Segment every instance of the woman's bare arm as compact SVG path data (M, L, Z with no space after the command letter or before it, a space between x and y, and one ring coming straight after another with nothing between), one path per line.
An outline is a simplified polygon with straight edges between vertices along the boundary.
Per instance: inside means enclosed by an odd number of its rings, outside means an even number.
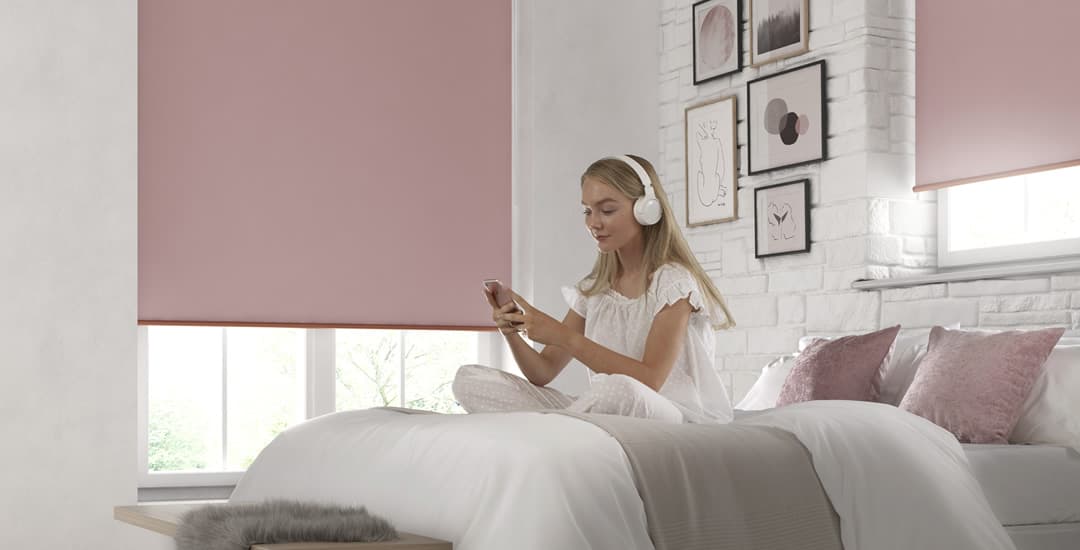
M654 317L646 342L643 358L639 361L603 346L587 338L582 334L568 334L566 346L572 355L595 372L611 374L622 374L630 376L657 391L662 387L682 350L692 309L686 298L666 306Z
M533 348L517 333L504 334L513 356L524 376L532 383L539 386L544 386L551 382L565 367L573 357L569 350L559 345L547 345L539 353ZM570 308L562 322L569 331L575 334L584 335L585 319Z

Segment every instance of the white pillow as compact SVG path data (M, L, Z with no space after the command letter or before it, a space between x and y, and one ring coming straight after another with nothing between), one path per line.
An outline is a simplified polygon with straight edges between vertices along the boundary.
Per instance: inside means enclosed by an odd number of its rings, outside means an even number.
M764 367L761 374L746 395L734 408L748 411L774 408L784 383L792 368L796 354L789 354L777 358Z
M1080 450L1080 345L1059 345L1052 350L1023 406L1021 416L1009 437L1011 443L1046 443L1067 445Z
M898 406L913 381L919 365L928 348L929 331L926 331L897 338L892 355L888 359L883 371L881 388L878 401Z

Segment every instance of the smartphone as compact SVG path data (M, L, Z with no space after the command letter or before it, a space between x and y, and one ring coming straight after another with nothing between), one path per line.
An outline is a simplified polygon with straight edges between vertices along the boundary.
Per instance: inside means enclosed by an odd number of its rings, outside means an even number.
M513 298L510 292L506 287L502 285L500 281L496 279L483 279L483 285L494 298L497 305L501 307L513 301Z

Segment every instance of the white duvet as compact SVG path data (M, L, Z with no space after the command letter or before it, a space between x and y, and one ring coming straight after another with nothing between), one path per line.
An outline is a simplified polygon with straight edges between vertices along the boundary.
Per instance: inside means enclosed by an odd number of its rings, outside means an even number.
M520 413L457 415L406 415L387 409L337 413L317 418L285 431L262 452L235 488L232 502L285 498L367 506L371 512L386 517L401 530L453 541L455 550L550 549L653 549L647 532L643 505L633 484L631 469L617 441L593 424L558 414ZM922 419L887 405L840 401L816 401L764 412L737 422L774 426L791 432L809 449L822 484L841 520L841 532L845 550L991 550L1015 548L993 514L956 440L949 433Z

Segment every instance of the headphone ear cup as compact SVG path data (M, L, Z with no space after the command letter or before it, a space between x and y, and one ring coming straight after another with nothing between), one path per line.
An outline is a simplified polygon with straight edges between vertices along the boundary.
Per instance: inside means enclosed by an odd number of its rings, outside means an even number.
M656 198L646 195L638 198L635 202L633 210L635 218L641 225L647 226L656 224L662 218L662 209L659 202Z

